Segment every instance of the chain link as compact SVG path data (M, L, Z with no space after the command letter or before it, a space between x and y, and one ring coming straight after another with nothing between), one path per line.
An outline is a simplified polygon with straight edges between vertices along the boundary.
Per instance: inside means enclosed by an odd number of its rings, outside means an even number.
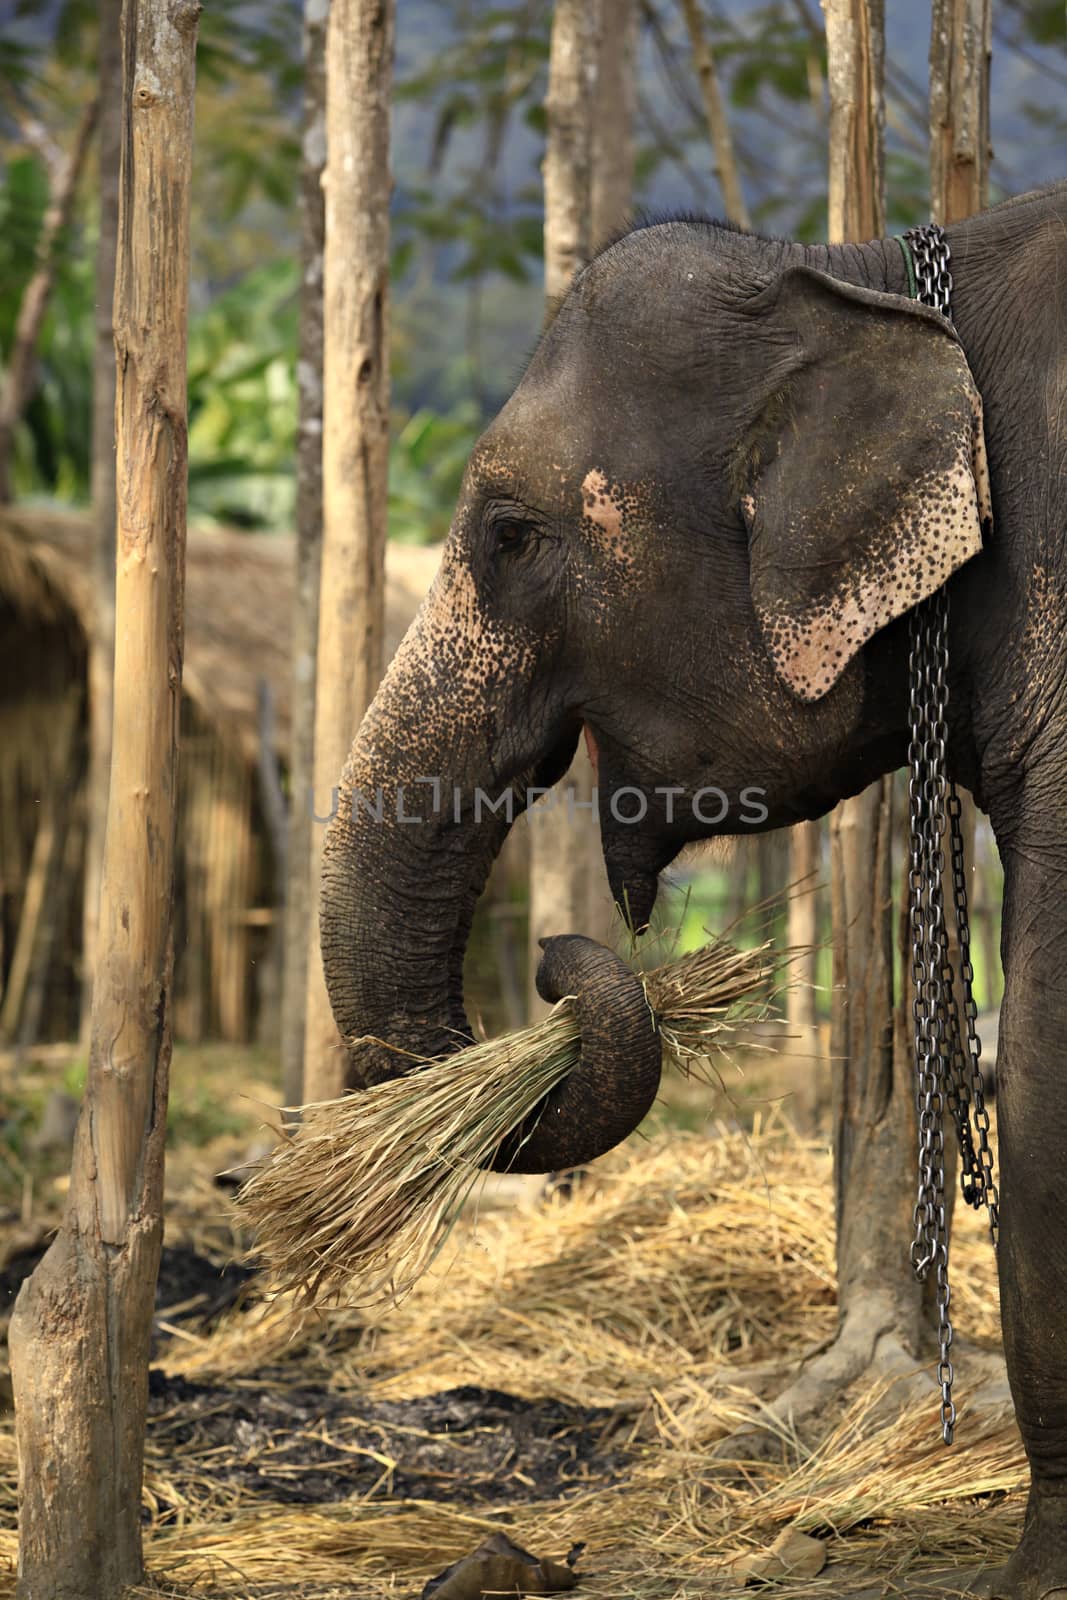
M946 776L948 683L948 593L943 587L912 611L910 630L909 857L909 914L912 939L918 1145L918 1184L910 1262L920 1282L934 1274L938 1318L940 1415L944 1443L952 1443L956 1416L953 1393L951 1299L945 1181L945 1111L952 1117L960 1150L962 1194L967 1205L987 1207L994 1248L999 1232L999 1201L994 1179L976 1023L960 798ZM952 277L947 239L937 224L906 232L916 274L917 298L951 320ZM963 1028L950 955L944 896L946 822L963 1004Z

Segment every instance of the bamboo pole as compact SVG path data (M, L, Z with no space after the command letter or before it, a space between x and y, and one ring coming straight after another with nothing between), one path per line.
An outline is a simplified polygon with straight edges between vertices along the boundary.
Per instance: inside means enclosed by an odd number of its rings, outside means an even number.
M787 904L787 944L793 955L792 981L785 998L789 1054L795 1059L797 1074L794 1090L795 1121L806 1132L815 1132L818 1116L818 1081L821 1055L817 1027L817 955L818 873L820 865L822 822L816 821L795 825L789 832L789 883L794 887Z
M991 0L933 0L931 15L930 72L929 92L931 220L944 226L971 216L988 205L989 133L989 84L991 45ZM960 796L966 882L970 890L974 884L976 815L973 799L965 791ZM958 1151L954 1141L948 1143L945 1161L946 1204L950 1225L955 1206ZM949 958L958 976L960 952L954 917L948 917ZM931 1317L937 1315L933 1285L927 1287L926 1300Z
M43 1041L41 1028L58 966L60 982L66 977L64 951L61 941L68 926L73 887L77 884L85 850L84 788L79 786L73 764L68 770L62 801L62 849L57 854L55 878L47 902L27 986L18 1032L16 1060Z
M930 175L932 220L946 226L978 213L989 204L990 117L989 94L991 54L991 0L933 0L930 55ZM968 863L972 873L975 815L972 799L962 795L962 820Z
M315 690L322 524L323 374L323 261L325 216L323 181L326 157L325 42L330 0L305 0L303 32L304 85L303 90L300 197L301 261L297 374L298 396L296 532L296 581L293 606L292 673L289 764L289 807L282 962L281 1039L282 1088L286 1105L295 1106L303 1099L305 1023L308 984L309 928L313 928L312 831L310 798L314 773Z
M592 249L600 249L609 237L625 227L633 205L635 157L636 59L638 40L637 0L601 0L601 22L596 80L596 109L592 134L592 165L590 187L590 241Z
M152 1311L162 1234L162 1190L170 1042L174 831L181 688L186 502L186 339L189 267L189 202L198 5L195 0L126 0L123 19L124 118L115 327L117 357L117 537L115 722L101 901L101 953L94 994L87 1090L76 1136L67 1213L56 1240L19 1294L9 1332L19 1454L19 1600L111 1600L143 1577L140 1507Z
M544 168L544 251L546 308L549 315L579 269L589 260L593 248L595 169L594 130L600 97L599 79L604 0L557 0L553 15L546 108L548 128ZM594 798L596 780L586 749L581 744L566 776L530 815L529 931L527 945L527 1008L530 1016L540 1016L548 1009L534 987L542 938L559 933L608 934L612 919L606 892L597 893L606 876L600 869L600 833ZM610 172L600 198L601 206L611 191L617 201L626 180L621 172ZM595 226L607 232L615 223L601 208Z
M858 1328L857 1355L873 1356L872 1330L882 1324L910 1350L918 1346L921 1291L910 1275L905 1248L913 1204L914 1107L907 1049L894 1047L893 947L895 931L891 885L893 781L886 777L835 810L830 822L834 968L832 1038L834 1089L833 1104L839 1315L844 1339ZM829 232L831 242L871 239L884 233L884 0L824 0L830 93Z
M389 408L388 326L390 105L395 19L393 0L332 0L327 31L324 295L323 518L314 741L315 790L320 816L329 812L328 798L337 786L356 730L373 696L383 669L384 597ZM336 1095L344 1085L345 1059L325 988L316 908L309 951L303 1098L314 1101ZM320 880L323 826L312 824L312 884L316 892Z
M946 225L973 215L988 205L990 138L989 86L991 54L991 0L933 0L930 55L930 163L932 220Z
M94 347L91 480L94 530L94 603L88 662L88 701L89 752L87 786L87 824L82 923L83 972L80 1033L87 1049L91 1021L92 979L96 958L100 883L106 823L112 719L116 505L115 426L116 365L112 317L117 247L122 107L121 0L101 0L98 9L98 114L99 230L95 270L95 343Z
M830 242L860 241L881 236L885 223L884 126L884 0L823 0L826 22L829 85L831 97L828 186L828 233Z
M23 919L20 924L11 978L21 981L21 994L16 980L4 996L4 1014L0 1019L0 1038L15 1041L20 1052L38 1042L45 990L54 955L56 937L69 891L72 850L80 844L80 830L72 825L77 799L78 783L74 741L82 700L78 690L68 690L58 711L49 778L42 806L40 829L48 838L39 858L35 843L33 862L42 875L28 884L26 906L30 907L30 887L36 886L37 900L29 940L28 958L25 969L19 974L17 962L22 948ZM6 1016L9 999L13 1005L9 1024Z
M216 805L217 879L217 893L213 938L218 985L220 1036L228 1042L243 1043L248 1040L249 932L247 918L250 902L252 853L251 808L251 776L246 763L225 750Z
M713 53L707 38L699 0L681 0L705 109L714 158L716 175L719 181L728 220L745 229L751 226L749 214L744 199L729 120L723 98Z
M593 161L592 128L597 76L600 23L600 0L556 0L551 31L548 87L546 96L547 138L543 170L544 190L545 295L550 307L566 290L577 271L588 261L591 250L592 165Z
M69 774L77 700L69 693L59 710L47 774L42 785L36 830L9 974L0 1009L0 1043L25 1042L23 1020L27 994L42 957L44 938L50 922L50 903L55 895L59 865L63 854L67 820L66 812L73 793Z

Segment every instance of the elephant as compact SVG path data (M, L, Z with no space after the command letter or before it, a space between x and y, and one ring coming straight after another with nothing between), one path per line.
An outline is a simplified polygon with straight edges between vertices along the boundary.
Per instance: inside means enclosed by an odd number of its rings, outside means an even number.
M1032 1474L1024 1532L994 1591L1008 1600L1067 1600L1067 1191L1057 1163L1067 1150L1067 1101L1055 1089L1067 1061L1067 306L1067 182L1010 201L950 228L953 322L909 296L905 253L895 238L831 247L778 240L693 218L643 223L611 243L574 277L510 398L472 451L438 575L356 735L324 846L320 922L324 969L354 1088L389 1077L470 1037L463 1007L463 957L474 906L514 814L564 773L583 734L596 764L604 862L612 893L637 929L649 921L661 871L695 838L812 820L908 760L909 618L917 604L946 586L949 608L947 770L989 816L1005 870L1002 949L1005 983L998 1065L1003 1326L1009 1383ZM547 997L576 993L584 1010L581 1064L542 1109L534 1154L540 1171L590 1159L631 1131L654 1095L658 1068L635 1030L632 975L614 956L576 934L548 945L539 981Z

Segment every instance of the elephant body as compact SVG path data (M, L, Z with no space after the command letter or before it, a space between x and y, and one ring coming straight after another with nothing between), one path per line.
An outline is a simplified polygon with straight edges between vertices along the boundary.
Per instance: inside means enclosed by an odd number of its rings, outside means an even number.
M637 928L648 922L659 873L692 839L812 819L907 760L909 611L946 583L950 605L949 772L990 816L1006 873L1002 946L1006 985L998 1061L1001 1216L1000 1269L1007 1365L1033 1480L1024 1536L997 1592L1018 1600L1067 1595L1067 1194L1058 1169L1067 1147L1067 976L1067 297L1067 185L1055 186L951 227L954 326L908 297L905 257L897 240L825 248L760 238L712 223L673 221L631 231L578 274L514 393L473 453L439 574L358 733L326 842L321 917L326 977L357 1086L397 1071L399 1049L435 1055L464 1036L462 957L475 902L513 814L565 771L583 729L596 763L605 864L616 901ZM554 991L573 985L585 998L591 1045L553 1116L582 1123L585 1155L619 1139L618 1104L645 1105L630 1083L633 1015L624 976L578 941L550 953ZM545 1167L564 1164L575 1142L543 1135L537 1149Z

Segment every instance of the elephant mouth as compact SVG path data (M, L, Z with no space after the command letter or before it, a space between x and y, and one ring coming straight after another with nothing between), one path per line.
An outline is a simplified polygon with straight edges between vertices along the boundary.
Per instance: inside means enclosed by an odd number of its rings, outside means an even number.
M619 912L632 934L639 935L648 929L657 898L660 873L672 862L687 840L670 829L665 830L651 817L647 826L637 818L627 819L615 803L625 790L637 796L645 795L644 785L617 782L618 761L608 744L602 742L588 722L583 722L583 734L596 781L603 857L611 893Z
M654 835L632 830L602 835L603 856L611 893L620 914L633 934L640 935L648 930L658 895L660 875L675 858L682 847L681 842L668 841Z

